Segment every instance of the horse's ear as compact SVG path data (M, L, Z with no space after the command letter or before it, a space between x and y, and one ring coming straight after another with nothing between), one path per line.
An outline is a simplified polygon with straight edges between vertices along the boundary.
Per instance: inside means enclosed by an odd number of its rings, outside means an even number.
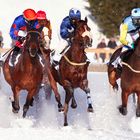
M85 17L85 21L87 24L88 20L87 17Z

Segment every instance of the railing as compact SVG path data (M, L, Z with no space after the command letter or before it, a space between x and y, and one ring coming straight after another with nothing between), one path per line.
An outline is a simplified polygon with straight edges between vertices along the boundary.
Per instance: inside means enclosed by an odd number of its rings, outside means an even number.
M109 60L110 59L110 55L113 54L116 49L104 48L89 48L85 50L87 51L85 52L95 53L97 55L97 59L100 58L100 54L102 53L105 54L105 60Z
M97 59L101 58L100 57L101 52L102 53L105 54L105 60L109 60L110 59L110 55L113 54L116 49L104 48L90 48L86 49L86 52L93 53L93 58L95 53L97 55ZM91 63L89 67L89 71L92 71L105 72L107 68L106 64L103 64L99 63L101 64L95 63L97 64L92 63L94 64ZM9 50L11 49L9 48L0 48L0 53L4 53L3 54Z

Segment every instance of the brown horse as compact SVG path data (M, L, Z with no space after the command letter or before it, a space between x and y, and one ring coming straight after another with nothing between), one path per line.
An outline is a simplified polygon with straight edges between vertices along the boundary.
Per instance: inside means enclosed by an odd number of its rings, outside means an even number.
M122 99L122 105L120 105L119 110L122 115L126 115L127 113L127 104L129 95L133 93L136 93L137 97L137 101L136 116L139 117L140 117L140 37L136 40L135 44L135 48L132 52L132 54L127 58L128 59L124 61L126 62L122 62L123 66L122 68L121 79Z
M64 54L60 61L59 66L59 70L57 71L52 65L52 72L56 81L59 82L60 85L62 85L66 93L65 97L64 112L64 126L67 126L68 124L67 119L67 115L69 103L69 102L72 98L72 103L71 107L75 109L77 105L75 100L74 97L74 89L79 87L86 92L87 96L88 104L88 110L89 112L93 112L93 111L90 94L90 90L88 87L87 73L89 64L89 62L87 62L87 58L84 50L89 46L91 46L92 41L90 31L90 29L87 24L87 18L84 19L86 20L81 20L76 22L75 25L75 30L74 35L71 46L68 51Z
M4 76L6 80L10 85L13 92L14 101L12 101L12 109L14 113L18 113L19 109L20 109L19 102L19 94L20 90L27 90L28 92L26 100L26 103L24 104L23 111L23 117L25 117L30 105L32 105L33 101L33 97L38 93L42 80L43 74L43 67L40 62L39 54L40 50L39 50L41 42L41 37L42 37L40 32L36 30L35 31L33 30L28 29L28 30L25 43L24 44L24 49L19 57L18 61L13 68L9 64L10 59L11 55L9 54L4 63L3 68ZM49 76L47 77L51 77L52 88L54 89L55 88L56 97L59 106L63 106L62 105L60 102L60 96L58 92L57 93L57 89L55 81L54 81L49 69L46 68ZM47 65L48 63L49 62L44 63Z

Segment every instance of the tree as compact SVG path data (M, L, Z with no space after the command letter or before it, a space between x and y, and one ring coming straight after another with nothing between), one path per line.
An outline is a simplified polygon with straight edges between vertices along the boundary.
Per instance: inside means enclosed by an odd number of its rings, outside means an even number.
M108 37L119 35L119 28L122 21L124 17L125 17L131 14L131 10L136 7L140 7L140 0L88 0L90 4L90 8L89 9L94 17L95 17L94 20L98 25L100 29L101 32Z

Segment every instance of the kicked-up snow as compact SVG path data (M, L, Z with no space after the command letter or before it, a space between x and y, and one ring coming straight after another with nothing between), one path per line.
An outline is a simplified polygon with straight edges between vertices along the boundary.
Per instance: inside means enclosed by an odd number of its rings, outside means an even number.
M119 112L117 108L121 103L121 97L120 91L117 93L113 92L108 83L107 73L96 73L90 72L88 75L89 82L89 86L91 90L91 95L93 103L94 113L88 113L87 110L86 96L84 92L80 89L75 89L75 96L78 106L76 109L69 108L68 118L69 126L65 127L63 125L63 113L59 113L57 109L57 104L54 98L54 94L52 94L51 100L46 100L44 91L40 90L39 96L39 100L34 102L34 106L30 108L25 119L22 119L22 108L24 104L25 100L26 91L22 91L20 95L20 102L21 108L18 114L12 114L11 104L9 98L12 94L8 84L6 84L2 76L1 88L0 93L1 91L0 102L1 104L0 109L1 113L0 118L0 136L3 140L16 139L20 139L20 140L24 139L51 140L59 140L63 139L70 140L72 139L77 140L81 139L82 140L93 140L91 139L100 140L133 140L140 139L140 126L138 122L140 122L138 118L135 118L135 111L136 107L133 101L131 95L128 103L128 113L126 116L122 116ZM58 86L62 98L62 102L64 102L64 98L65 94L62 87Z

